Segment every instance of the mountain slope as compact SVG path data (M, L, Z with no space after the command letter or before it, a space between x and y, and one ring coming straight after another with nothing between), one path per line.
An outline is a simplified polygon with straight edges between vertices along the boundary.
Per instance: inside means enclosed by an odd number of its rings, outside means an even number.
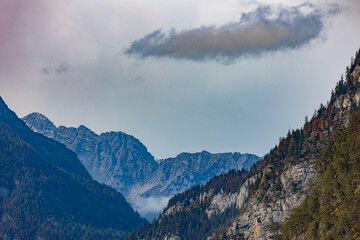
M157 170L153 177L147 178L147 182L152 182L154 178L157 183L154 187L147 191L146 194L158 194L160 195L165 194L171 196L190 188L196 184L202 184L207 182L213 177L232 169L239 170L243 168L248 169L256 162L260 159L258 156L252 154L230 153L222 153L212 154L205 151L197 153L182 153L173 158L168 158L161 161Z
M303 128L294 132L281 141L276 149L277 154L273 155L272 150L265 158L265 168L259 175L261 181L255 192L249 199L247 206L245 206L238 218L233 222L224 235L225 238L234 239L238 239L244 237L250 239L263 239L270 238L279 233L279 229L283 224L287 216L291 213L293 209L299 206L312 189L316 180L317 173L314 168L315 159L321 156L331 137L338 128L346 127L353 113L359 107L360 101L360 83L359 74L360 70L359 61L351 61L351 66L346 68L345 82L342 77L332 92L330 100L325 107L322 103L314 115L310 122L306 121ZM301 141L301 132L303 132L305 137L305 142ZM359 59L359 52L356 52L356 59Z
M282 229L283 239L292 239L299 237L309 239L360 239L360 132L360 111L358 110L351 120L350 124L347 128L339 130L332 139L323 156L316 161L316 166L318 170L319 176L317 183L311 193L299 207L295 209Z
M84 167L77 159L76 155L72 152L67 150L65 146L34 132L30 131L24 122L17 118L16 114L10 110L8 108L2 98L0 96L0 121L7 125L26 142L32 145L41 154L48 159L52 159L50 160L59 167L65 170L82 176L90 179L90 176Z
M78 157L95 180L110 186L123 193L127 198L139 212L150 217L158 216L159 209L151 209L145 205L149 205L147 199L154 199L158 202L172 196L197 184L201 184L206 182L213 177L232 169L250 168L260 157L251 154L227 153L212 154L204 151L200 153L182 153L175 157L156 161L143 144L137 139L131 136L121 132L110 132L97 135L89 129L84 126L76 128L69 128L62 126L57 128L50 120L40 113L33 113L23 118L23 119L32 130L60 142L64 144L70 149L77 153ZM160 206L156 208L161 208L164 206Z
M91 178L74 154L63 145L53 140L33 132L11 111L7 107L0 97L0 217L0 238L5 239L78 239L82 238L101 239L109 239L122 238L127 231L133 230L140 226L144 221L127 203L122 195L109 187L99 184Z
M246 194L236 192L241 188L246 192L250 189L247 180L251 175L249 172L244 170L232 170L225 174L212 178L206 185L197 185L186 191L177 195L170 199L168 206L158 220L146 225L139 232L130 234L126 239L202 239L206 239L211 236L222 228L227 226L240 212L239 207L243 204L246 199Z
M127 239L272 239L279 234L285 220L295 208L299 206L310 193L317 180L317 173L314 168L315 160L323 154L323 150L328 146L330 139L337 129L348 126L349 120L359 106L360 102L360 55L358 51L356 57L346 72L346 80L341 79L332 93L330 100L325 107L322 103L309 122L306 117L304 126L300 129L289 132L285 138L281 138L279 144L272 149L267 155L247 172L241 172L237 174L229 173L212 179L215 185L196 186L189 190L172 198L160 218L136 232L129 235ZM184 220L193 224L181 225ZM217 217L223 220L217 223ZM232 191L227 190L233 185Z

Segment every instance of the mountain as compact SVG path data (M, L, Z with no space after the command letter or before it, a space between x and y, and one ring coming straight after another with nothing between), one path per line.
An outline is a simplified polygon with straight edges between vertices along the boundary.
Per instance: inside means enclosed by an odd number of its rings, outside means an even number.
M248 169L257 161L261 158L252 154L230 153L222 153L212 154L205 151L197 153L182 153L173 158L168 158L160 161L158 168L153 177L147 178L147 183L155 182L154 187L147 191L146 194L157 195L155 194L164 195L174 195L187 189L188 189L196 184L200 184L208 182L208 180L215 176L232 169L239 170L243 168Z
M203 186L198 185L172 198L158 220L146 225L138 231L128 235L127 239L238 239L357 239L360 235L359 209L360 157L359 147L360 89L360 51L358 51L350 66L346 68L345 80L341 79L332 93L330 101L324 107L322 103L310 121L306 118L302 128L288 132L275 147L248 171L231 171L211 179L209 183Z
M47 117L39 113L32 113L22 119L30 129L45 136L64 144L70 149L76 153L82 163L93 178L102 183L109 185L127 195L132 186L144 181L145 177L155 171L158 164L142 143L134 137L121 132L109 132L98 135L82 125L77 128L60 126L58 129Z
M74 153L61 144L29 129L23 121L18 118L15 113L11 111L0 96L0 239L121 239L129 231L136 229L145 222L131 207L120 193L107 186L100 184L92 179Z
M213 177L232 169L240 169L244 168L248 169L261 158L252 154L226 153L212 154L205 151L197 153L182 153L173 158L169 158L156 161L152 155L148 152L146 147L137 139L122 132L109 132L98 135L84 126L79 126L77 129L72 127L68 128L63 126L57 127L46 117L39 113L32 113L23 118L23 121L33 130L66 145L70 149L77 153L80 160L93 178L101 183L108 185L123 193L130 202L141 214L150 218L157 216L167 202L169 198L197 184L203 184Z

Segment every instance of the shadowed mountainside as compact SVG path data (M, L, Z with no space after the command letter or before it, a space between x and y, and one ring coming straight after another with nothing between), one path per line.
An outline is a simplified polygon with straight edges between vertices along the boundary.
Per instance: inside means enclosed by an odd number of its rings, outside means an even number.
M92 179L74 153L61 144L29 129L23 121L17 118L16 114L9 109L0 97L0 239L7 239L122 239L127 232L136 229L145 222L131 207L122 195L109 187L98 183Z

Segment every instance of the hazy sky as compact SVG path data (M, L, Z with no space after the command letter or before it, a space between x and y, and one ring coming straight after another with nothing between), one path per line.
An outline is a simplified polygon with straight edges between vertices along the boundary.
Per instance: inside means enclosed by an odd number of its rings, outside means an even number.
M0 94L11 109L21 117L32 112L40 112L46 115L57 125L74 126L85 125L98 133L109 131L122 131L135 136L142 141L156 158L172 157L181 152L194 152L205 150L212 152L246 152L264 155L289 129L301 127L305 115L311 115L321 102L326 103L333 88L360 45L360 0L265 1L237 0L90 0L0 0Z

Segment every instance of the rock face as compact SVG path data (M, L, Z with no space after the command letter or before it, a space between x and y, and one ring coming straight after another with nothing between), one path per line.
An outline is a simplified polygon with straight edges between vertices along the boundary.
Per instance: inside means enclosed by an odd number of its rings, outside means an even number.
M143 202L139 202L139 196L146 198L168 198L197 184L201 184L206 182L213 177L232 169L250 168L254 163L260 159L258 156L252 154L226 153L212 154L205 151L198 153L182 153L175 157L156 161L152 155L148 152L146 147L137 139L122 132L109 132L98 135L82 125L77 128L72 127L68 128L63 126L57 127L46 117L39 113L32 113L22 119L32 130L66 145L70 149L74 151L90 174L96 180L110 186L123 193L136 209L137 207L141 214L147 214L139 205L143 205ZM153 212L158 214L159 210Z
M244 182L240 189L236 192L229 194L224 194L223 190L221 192L217 194L212 196L211 192L206 194L208 198L211 198L211 202L209 207L205 210L208 217L209 218L210 218L215 215L217 215L222 213L228 208L235 205L237 209L242 209L247 201L250 193L250 186L254 183L255 179L254 177L251 177Z
M285 219L295 207L299 206L309 192L316 176L313 166L313 162L307 162L289 166L289 168L279 175L281 190L275 192L273 187L265 192L266 201L260 201L262 192L259 192L251 198L243 212L231 225L226 232L226 239L272 239L274 235L278 232Z

